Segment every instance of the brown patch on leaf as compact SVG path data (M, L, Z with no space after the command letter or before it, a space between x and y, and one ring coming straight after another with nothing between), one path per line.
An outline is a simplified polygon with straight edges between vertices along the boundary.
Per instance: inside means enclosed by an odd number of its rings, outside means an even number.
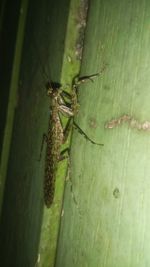
M96 129L97 127L97 122L95 118L90 118L89 120L89 124L90 128Z
M145 131L150 131L150 121L147 121L141 122L129 115L125 114L118 118L114 119L110 121L105 124L105 128L110 129L112 129L119 126L120 125L127 122L130 128L132 128Z

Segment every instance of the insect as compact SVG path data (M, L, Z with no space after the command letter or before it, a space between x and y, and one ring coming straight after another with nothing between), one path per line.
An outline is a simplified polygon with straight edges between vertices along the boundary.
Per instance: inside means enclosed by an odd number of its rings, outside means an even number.
M88 76L80 77L81 78L76 77L73 79L72 86L72 91L70 94L64 90L62 86L58 83L50 82L47 83L47 94L50 98L50 115L49 122L48 133L43 135L43 139L41 149L42 152L44 141L47 143L46 154L45 170L44 185L44 199L45 205L49 208L53 202L55 190L56 170L57 172L58 162L66 157L65 155L66 149L61 152L61 145L65 143L72 127L73 126L87 139L92 143L102 146L103 144L97 143L90 139L76 123L74 120L74 116L78 113L79 107L77 96L77 90L79 85L89 80L93 81L93 79L99 75L99 73ZM60 114L64 116L68 117L68 121L64 129L61 121ZM41 158L41 152L40 155Z

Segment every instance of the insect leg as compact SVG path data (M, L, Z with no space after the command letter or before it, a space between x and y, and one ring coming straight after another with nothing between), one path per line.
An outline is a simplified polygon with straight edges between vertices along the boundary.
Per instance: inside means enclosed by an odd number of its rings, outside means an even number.
M59 108L59 112L61 112L65 117L70 118L68 117L73 117L74 115L74 114L71 107L69 107L66 105L60 105Z
M69 134L72 127L73 126L78 130L80 134L85 135L83 136L93 144L99 145L103 146L104 145L96 142L95 142L89 137L88 136L75 122L74 120L74 116L77 112L78 106L77 98L76 97L76 93L74 93L73 97L74 97L72 101L73 103L72 102L72 106L73 107L69 108L68 107L64 105L60 105L59 108L59 110L60 112L68 117L69 117L69 119L64 131L64 138L63 143L65 143L67 139Z
M66 103L65 98L69 100L71 100L71 94L64 90L61 92L61 97L62 97L65 103Z
M68 160L67 165L68 163L68 168L66 181L68 181L69 179L70 183L70 189L72 198L74 202L77 206L78 208L78 205L75 195L73 191L73 183L71 177L71 173L70 175L71 171L69 170L71 170L70 166L71 166L70 149L71 148L67 148L63 150L60 155L59 161L63 160L67 158Z
M65 148L67 149L62 150L59 157L59 161L61 161L65 159L68 159L69 157L69 153L70 149L69 148Z
M76 90L77 88L80 84L85 82L89 80L93 82L93 79L102 74L105 70L108 64L104 64L104 65L98 73L93 74L80 77L76 76L73 80L73 84L72 84L74 89Z
M73 121L73 126L77 129L80 134L81 134L89 141L93 144L103 146L104 144L99 143L95 142L83 131L75 121Z
M63 143L65 143L68 137L73 125L73 119L71 116L68 120L67 124L64 130L64 136Z
M93 83L93 79L100 75L100 73L96 73L96 74L89 75L80 77L75 77L73 81L73 89L77 89L77 88L79 85L88 81L92 81Z
M78 99L77 98L77 94L76 90L72 90L72 91L73 92L69 93L65 91L62 91L62 95L61 96L65 102L66 106L69 106L72 111L73 116L74 116L78 113L79 107ZM65 99L65 98L69 100L70 101L69 105L68 103Z
M47 142L48 139L46 134L43 134L42 143L41 144L41 148L40 152L39 161L41 160L41 157L43 149L44 142L48 143Z

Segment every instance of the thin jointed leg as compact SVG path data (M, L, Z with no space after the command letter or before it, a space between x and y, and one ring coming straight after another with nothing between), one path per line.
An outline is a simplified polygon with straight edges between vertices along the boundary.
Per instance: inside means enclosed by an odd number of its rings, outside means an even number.
M46 134L43 134L43 139L42 140L40 153L39 162L41 159L41 157L43 149L44 142L48 143L47 142L48 139Z
M69 135L72 128L73 123L73 119L71 116L68 120L67 124L64 130L64 136L63 143L65 143Z
M67 168L68 170L67 175L68 179L66 179L66 181L69 180L70 182L70 189L72 197L73 200L76 205L78 206L73 190L73 185L70 172L71 166L70 168L71 164L70 154L70 150L71 149L67 148L63 150L60 155L59 161L61 161L65 159L68 159L67 165L68 163L68 168Z
M93 144L101 146L105 145L100 143L95 142L83 131L75 121L73 121L74 128L75 127L78 131L81 135L82 135L89 141Z
M92 81L93 83L93 79L100 75L100 73L95 73L97 74L88 75L90 76L86 75L88 76L76 77L74 80L73 87L74 89L78 87L79 85L88 81Z

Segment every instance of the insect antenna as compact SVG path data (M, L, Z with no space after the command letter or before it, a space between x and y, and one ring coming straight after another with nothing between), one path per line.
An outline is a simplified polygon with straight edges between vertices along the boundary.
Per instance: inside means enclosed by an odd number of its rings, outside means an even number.
M37 57L40 64L40 67L42 75L44 75L44 81L46 81L45 86L46 90L51 87L53 89L57 88L56 87L56 83L51 81L51 75L48 76L46 69L46 64L43 64L43 62L41 58L37 44L35 40L37 39L33 38L34 45L36 49L37 53ZM50 73L50 70L47 71ZM58 84L59 86L60 88L60 84Z

